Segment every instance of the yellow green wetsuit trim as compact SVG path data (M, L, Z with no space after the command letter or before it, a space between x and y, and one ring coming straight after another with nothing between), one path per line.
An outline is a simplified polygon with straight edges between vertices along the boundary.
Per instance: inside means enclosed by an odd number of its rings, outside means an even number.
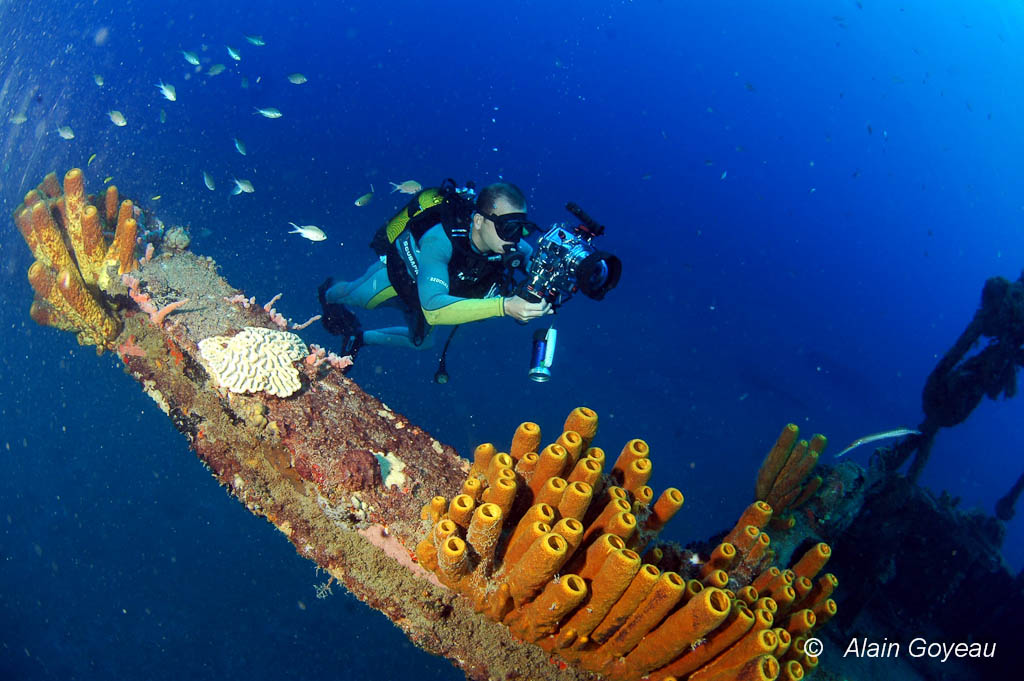
M366 309L371 310L390 299L395 297L397 294L393 286L388 286L373 296L367 303L365 307Z
M450 295L448 266L452 256L452 244L441 225L437 225L424 233L419 242L417 285L421 309L428 324L432 326L460 324L504 315L504 301L503 297L473 298L462 298Z

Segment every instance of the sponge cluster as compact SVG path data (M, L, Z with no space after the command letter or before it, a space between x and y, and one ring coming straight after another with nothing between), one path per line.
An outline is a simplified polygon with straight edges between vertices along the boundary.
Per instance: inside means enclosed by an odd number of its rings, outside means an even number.
M293 362L303 359L309 352L299 336L288 332L258 327L246 327L234 336L214 336L200 341L198 346L206 367L220 386L236 393L264 391L279 397L287 397L301 388L298 370L293 366Z

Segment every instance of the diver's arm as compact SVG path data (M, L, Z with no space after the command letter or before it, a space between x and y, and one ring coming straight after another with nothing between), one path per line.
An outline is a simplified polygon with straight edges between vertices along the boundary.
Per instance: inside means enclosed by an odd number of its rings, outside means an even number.
M449 283L448 264L452 256L452 246L442 227L438 226L427 231L420 240L419 269L417 284L421 308L427 323L433 326L440 325L453 325L495 317L504 316L504 299L500 297L476 299L455 297L449 294Z

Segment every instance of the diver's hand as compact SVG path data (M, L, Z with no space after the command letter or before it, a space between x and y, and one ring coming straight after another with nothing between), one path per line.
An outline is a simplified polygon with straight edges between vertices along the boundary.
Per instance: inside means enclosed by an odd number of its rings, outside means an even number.
M526 322L554 312L549 302L545 301L535 302L529 302L518 296L504 298L504 309L505 315L513 318L520 322Z

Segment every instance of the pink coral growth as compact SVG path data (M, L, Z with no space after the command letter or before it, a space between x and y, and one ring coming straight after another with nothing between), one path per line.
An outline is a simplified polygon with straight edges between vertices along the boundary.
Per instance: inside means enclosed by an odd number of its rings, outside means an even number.
M155 249L153 243L148 243L146 247L144 256L141 258L140 263L144 265L152 261Z
M125 273L122 277L122 281L128 288L130 297L139 307L141 311L151 316L157 313L157 308L152 302L149 294L145 293L140 290L140 280Z
M352 355L339 356L332 352L327 355L327 361L329 365L338 370L342 371L352 366L354 364Z
M316 321L318 321L323 316L318 314L313 316L306 321L302 323L297 325L293 324L291 327L292 330L303 330Z
M185 299L173 302L161 308L157 311L150 313L150 318L153 324L159 327L162 327L165 317L189 302L189 298L183 298Z
M274 303L275 303L282 297L283 293L278 293L269 301L263 306L265 311L272 312Z
M256 304L255 296L247 298L242 294L237 294L231 297L225 297L224 300L231 304L240 304L244 309L248 309Z
M314 368L318 368L327 359L326 352L323 348L315 344L311 344L309 347L311 353L305 357L304 361L306 365Z

